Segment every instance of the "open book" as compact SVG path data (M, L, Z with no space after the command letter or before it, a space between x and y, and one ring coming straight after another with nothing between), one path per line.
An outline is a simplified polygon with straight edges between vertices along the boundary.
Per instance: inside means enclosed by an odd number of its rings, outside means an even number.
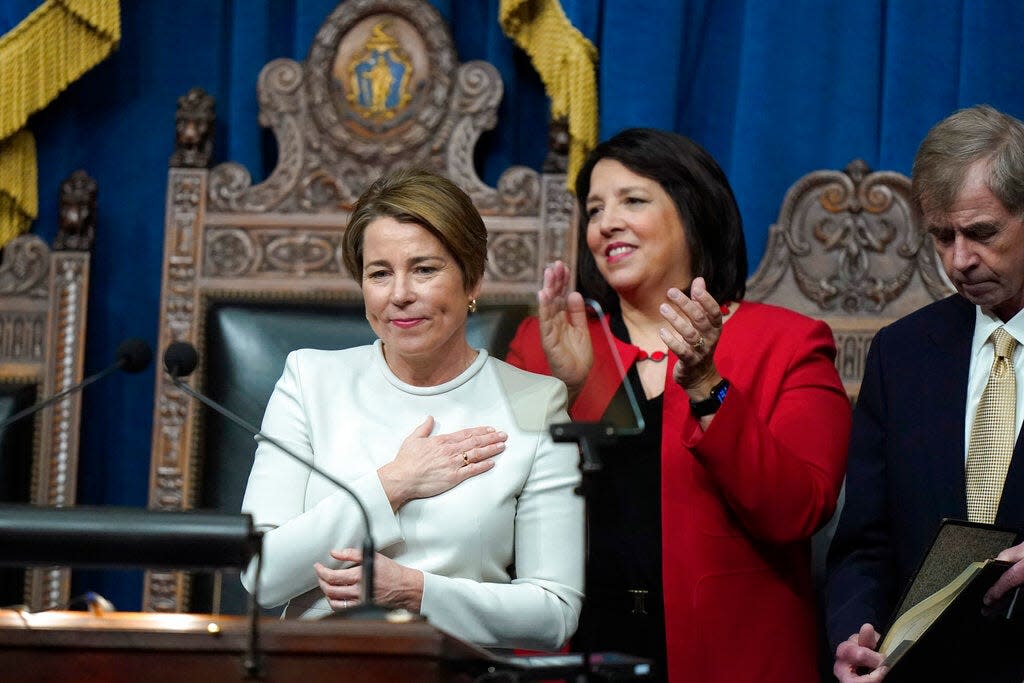
M971 562L956 578L903 613L891 626L881 643L878 650L885 658L884 665L892 668L927 631L931 628L959 597L967 592L978 599L973 608L980 617L981 605L980 598L1012 563L993 560ZM966 590L975 583L980 585L974 590Z
M1013 603L1019 591L1011 590L995 609L983 611L982 597L1012 563L989 559L1020 540L1017 530L947 519L942 522L934 540L895 611L878 651L885 656L884 666L889 668L885 683L933 681L975 681L1020 683L1024 675L1024 658L1019 644L1024 641L1024 595L1019 606Z

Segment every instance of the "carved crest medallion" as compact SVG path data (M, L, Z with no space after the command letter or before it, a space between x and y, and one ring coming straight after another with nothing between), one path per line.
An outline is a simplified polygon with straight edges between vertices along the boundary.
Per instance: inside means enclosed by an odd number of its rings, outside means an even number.
M413 72L412 60L392 34L391 21L383 20L374 24L362 50L351 59L345 71L349 87L346 97L355 110L365 118L375 123L391 120L407 106L412 97L409 86Z

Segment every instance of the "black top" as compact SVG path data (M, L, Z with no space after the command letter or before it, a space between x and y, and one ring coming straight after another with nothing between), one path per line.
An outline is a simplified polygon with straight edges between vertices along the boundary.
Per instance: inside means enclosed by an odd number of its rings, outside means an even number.
M589 528L588 568L586 593L580 626L572 642L574 650L615 651L644 657L654 660L658 678L664 678L666 655L661 559L661 470L662 396L646 400L635 365L627 375L646 425L643 434L630 437L619 437L615 443L598 449L603 470L589 476L587 500ZM618 338L628 340L628 333L619 316L612 315L610 328ZM620 411L626 403L625 393L620 387L605 416ZM645 590L646 594L630 593Z

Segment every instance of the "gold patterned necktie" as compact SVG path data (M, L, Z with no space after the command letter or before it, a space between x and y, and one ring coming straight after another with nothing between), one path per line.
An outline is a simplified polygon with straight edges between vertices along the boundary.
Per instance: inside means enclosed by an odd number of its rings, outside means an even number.
M995 347L995 355L988 380L979 403L970 437L966 469L966 484L968 519L974 522L993 523L998 509L1005 477L1012 456L1016 438L1015 406L1016 402L1016 381L1011 357L1018 342L1001 327L994 331L990 339Z

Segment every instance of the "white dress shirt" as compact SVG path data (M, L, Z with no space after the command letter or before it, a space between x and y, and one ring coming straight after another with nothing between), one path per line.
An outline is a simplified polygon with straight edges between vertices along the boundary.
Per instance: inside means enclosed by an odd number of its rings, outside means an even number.
M971 359L969 372L965 427L965 464L974 421L978 406L988 380L995 353L994 345L988 341L994 331L1001 326L1018 342L1011 357L1016 379L1016 433L1020 433L1024 412L1024 363L1022 359L1022 346L1024 346L1024 311L1019 312L1015 316L1005 323L980 307L976 307L976 322L971 351Z

